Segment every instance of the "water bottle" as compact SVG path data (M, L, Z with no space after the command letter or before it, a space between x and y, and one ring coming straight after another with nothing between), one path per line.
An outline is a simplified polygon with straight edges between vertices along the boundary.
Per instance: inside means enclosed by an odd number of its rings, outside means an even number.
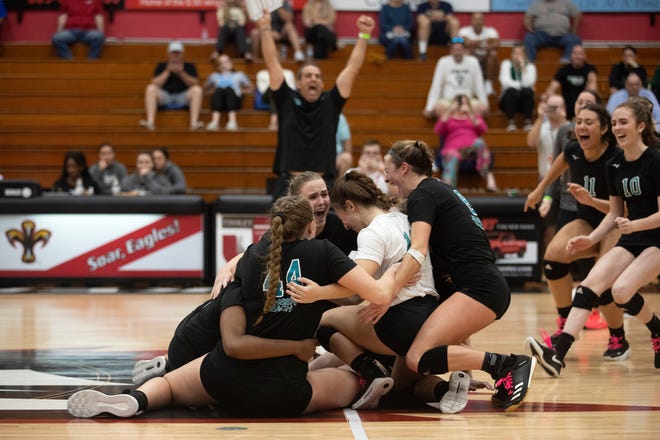
M84 192L84 188L83 183L81 178L78 178L76 182L75 188L72 190L71 194L74 195L78 196L83 194Z

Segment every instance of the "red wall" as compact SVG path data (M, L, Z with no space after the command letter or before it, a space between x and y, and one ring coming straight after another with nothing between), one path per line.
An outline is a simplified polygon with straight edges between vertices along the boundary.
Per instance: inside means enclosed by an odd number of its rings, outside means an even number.
M109 37L117 39L156 39L160 40L174 38L190 40L200 38L203 26L198 12L167 12L121 11L115 15L113 24L108 22L106 32ZM640 41L660 43L660 21L652 27L649 14L640 13L620 14L589 13L584 15L579 31L583 40L612 41ZM53 11L31 11L24 14L22 23L18 23L16 14L10 13L7 21L0 25L0 42L28 42L41 43L48 42L55 31L57 13ZM490 13L487 17L487 25L497 28L503 40L518 40L523 37L522 13ZM340 12L337 27L339 37L354 37L356 33L355 22L360 13L354 12ZM209 37L214 38L218 32L214 11L204 13ZM469 14L460 13L456 14L463 25L469 24ZM611 32L614 28L619 32Z

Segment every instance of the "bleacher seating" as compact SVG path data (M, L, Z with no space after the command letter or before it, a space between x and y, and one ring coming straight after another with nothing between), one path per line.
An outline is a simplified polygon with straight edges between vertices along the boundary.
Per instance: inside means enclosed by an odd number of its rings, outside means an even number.
M47 189L59 175L64 152L71 149L84 150L90 163L95 161L97 145L106 140L115 146L118 159L133 169L137 152L161 145L167 146L173 160L183 168L192 192L213 201L220 194L265 194L275 149L276 133L267 130L268 113L252 110L253 96L247 96L238 118L240 130L236 132L188 132L188 112L160 112L156 119L157 131L149 132L137 124L143 116L143 93L156 63L165 59L166 43L108 43L100 60L85 60L85 46L74 47L74 61L59 60L50 45L0 44L0 174L13 179L35 178ZM437 57L445 53L443 49L433 48L428 62L396 60L384 61L381 47L373 45L370 50L345 110L353 135L353 145L358 146L367 139L376 138L387 144L402 138L422 139L434 147L438 141L432 130L433 123L421 115ZM489 130L485 138L496 159L495 174L500 188L518 188L522 193L536 185L536 151L525 146L525 135L521 132L508 133L504 130L505 118L498 109L496 97L491 97L492 112L488 118ZM611 64L619 61L620 51L618 47L587 48L589 61L598 67L600 93L607 95L607 76ZM544 91L558 66L559 50L541 51L537 64L539 71L538 92ZM186 59L197 64L202 82L214 68L208 61L211 46L186 44ZM351 50L348 46L333 54L331 59L319 62L323 72L326 89L333 84ZM644 47L639 49L639 61L650 69L660 57L660 48ZM253 80L262 63L244 64L242 60L235 59L236 68L245 71ZM477 177L465 177L458 185L468 192L483 185ZM210 119L209 98L205 97L201 119L206 122ZM296 65L290 62L285 65L295 71ZM508 48L502 48L502 56L508 55Z

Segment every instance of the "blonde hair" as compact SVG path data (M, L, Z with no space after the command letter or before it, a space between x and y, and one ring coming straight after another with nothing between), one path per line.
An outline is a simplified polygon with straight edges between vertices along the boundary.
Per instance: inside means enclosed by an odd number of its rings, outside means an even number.
M282 244L300 239L303 235L308 225L313 222L313 212L310 203L305 199L299 196L285 196L277 200L271 208L270 233L271 242L269 247L266 264L266 272L268 283L262 315L255 322L255 326L262 321L264 315L268 313L275 303L280 281L282 249Z

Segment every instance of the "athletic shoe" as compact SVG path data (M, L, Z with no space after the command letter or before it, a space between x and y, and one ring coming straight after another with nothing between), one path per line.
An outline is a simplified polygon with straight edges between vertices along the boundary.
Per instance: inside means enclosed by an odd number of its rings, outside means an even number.
M84 418L88 418L93 417L102 413L109 413L119 417L132 417L138 413L138 401L132 396L127 394L107 395L95 390L83 390L73 394L67 401L67 409L69 413L75 417Z
M494 409L495 408L504 408L506 402L507 394L507 390L503 388L497 388L497 390L491 397L491 403Z
M525 345L527 348L541 365L548 374L554 377L558 377L562 367L565 367L565 363L557 358L557 353L554 348L544 346L537 341L532 337L528 337L525 341Z
M512 132L517 130L517 125L516 127L515 123L511 122L506 127L506 131L508 132Z
M660 336L651 339L652 343L652 346L655 353L654 364L655 368L660 368Z
M625 360L630 357L631 351L628 341L626 340L624 336L619 337L615 336L610 336L606 351L603 354L604 361L605 360L615 361L620 360Z
M146 128L146 129L150 131L154 131L155 129L155 125L152 123L146 120L143 119L139 121L139 125Z
M597 329L603 329L608 327L607 323L602 317L599 310L595 307L591 312L583 328L592 330Z
M167 362L165 356L158 356L150 360L143 360L136 362L132 373L133 383L139 385L152 378L163 376L166 372L166 364Z
M466 407L468 399L467 399L470 383L470 377L467 373L460 371L454 371L450 376L448 384L450 389L441 397L439 404L440 411L445 414L453 414L461 412Z
M356 399L350 407L355 410L364 409L374 409L378 407L379 399L390 391L393 385L393 379L390 377L381 377L368 380L360 378L360 384L361 390L356 397Z
M505 398L503 407L506 412L510 412L516 410L523 402L530 387L532 378L536 363L534 358L522 355L511 355L516 358L514 365L503 372L503 373L496 381L497 394Z

